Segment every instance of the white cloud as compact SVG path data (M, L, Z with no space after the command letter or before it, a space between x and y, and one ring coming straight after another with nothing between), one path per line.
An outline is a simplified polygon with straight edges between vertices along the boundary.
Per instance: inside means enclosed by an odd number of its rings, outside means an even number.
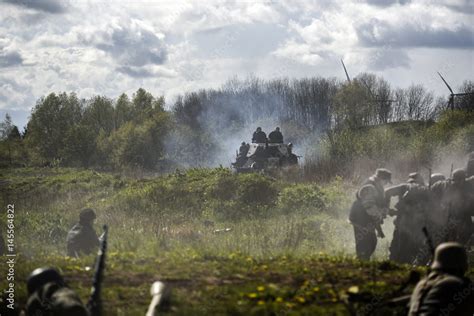
M308 44L304 43L300 43L290 40L284 46L277 49L273 54L278 57L282 57L286 58L306 64L311 65L316 65L320 63L324 60L317 52L312 52L312 46Z
M157 95L164 94L170 101L178 93L219 85L235 75L243 77L251 73L268 79L274 77L335 76L343 80L344 76L339 60L342 56L352 77L361 72L371 71L383 76L395 86L405 86L412 82L424 83L430 88L443 89L432 75L440 65L446 65L444 72L453 86L459 85L463 79L472 79L474 59L471 45L462 49L462 43L472 43L472 1L462 0L367 0L351 0L252 1L213 1L209 2L179 1L171 2L106 0L102 1L75 1L67 2L47 0L26 6L14 0L4 0L0 5L0 66L2 70L0 78L0 110L28 111L38 98L51 92L74 91L82 98L97 94L116 97L123 92L131 93L141 86Z

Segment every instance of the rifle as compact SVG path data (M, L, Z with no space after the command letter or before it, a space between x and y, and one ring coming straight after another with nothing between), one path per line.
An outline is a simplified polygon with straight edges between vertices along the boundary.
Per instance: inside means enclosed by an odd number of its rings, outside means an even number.
M429 248L430 252L432 255L433 256L435 252L435 248L431 237L425 225L422 229L423 234L425 237L427 244Z
M430 253L431 254L429 262L433 259L435 253L435 249L433 241L425 225L422 229L423 234L425 237Z
M409 275L408 279L407 279L394 291L386 295L381 296L368 293L359 293L355 294L351 293L348 293L348 299L349 303L356 303L356 302L369 304L370 308L364 313L359 314L369 316L372 315L378 315L380 314L379 310L384 307L394 308L404 306L406 307L410 300L412 294L403 294L408 287L413 284L417 284L421 277L419 272L412 270Z
M428 188L431 189L432 183L432 178L431 180L432 173L432 169L430 168L428 168L429 172L428 184Z
M375 224L375 229L379 238L385 238L385 235L382 229L380 222L379 222Z
M101 316L102 312L101 290L104 273L105 267L105 259L107 248L107 244L108 226L104 224L103 229L104 231L100 238L101 242L98 253L95 265L95 270L94 274L92 287L91 291L91 295L87 304L87 307L89 311L91 316Z

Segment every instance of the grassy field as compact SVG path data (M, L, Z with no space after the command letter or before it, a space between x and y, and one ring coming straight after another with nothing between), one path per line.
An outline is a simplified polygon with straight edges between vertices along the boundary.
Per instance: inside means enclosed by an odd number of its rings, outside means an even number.
M378 261L360 262L354 259L352 228L345 220L354 188L338 179L323 185L289 182L283 177L272 178L261 175L235 175L225 168L178 171L170 175L139 178L95 171L60 168L22 168L0 170L2 204L15 203L15 237L17 249L16 282L17 303L22 306L26 299L25 279L33 269L40 266L53 266L60 269L71 287L77 290L85 302L90 290L94 257L75 259L65 257L65 238L68 230L77 220L80 209L93 206L98 215L96 229L106 223L110 227L106 277L103 292L106 315L143 315L150 300L149 287L154 280L165 281L171 288L170 308L163 313L182 315L350 315L396 315L401 309L386 308L383 304L409 276L411 267L395 265L386 261L389 238L382 240L376 254ZM0 274L6 275L6 265L0 265ZM386 235L390 236L390 223L386 222ZM1 277L0 286L6 288L6 279ZM215 232L225 228L231 230L223 233Z

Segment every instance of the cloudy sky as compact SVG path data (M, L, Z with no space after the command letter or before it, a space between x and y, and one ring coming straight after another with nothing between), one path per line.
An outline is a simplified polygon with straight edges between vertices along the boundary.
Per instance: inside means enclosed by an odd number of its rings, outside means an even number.
M0 115L11 114L15 124L22 126L26 124L30 110L38 98L51 92L72 91L85 98L98 94L115 98L123 92L132 93L142 86L155 95L164 95L170 104L178 93L206 87L217 87L233 76L244 78L250 74L264 78L317 76L345 78L340 62L343 57L351 77L365 71L382 75L396 87L405 87L413 83L422 83L438 94L447 94L447 90L435 73L439 70L454 88L467 79L474 80L474 0L331 0L208 1L204 5L201 1L109 0L0 0Z

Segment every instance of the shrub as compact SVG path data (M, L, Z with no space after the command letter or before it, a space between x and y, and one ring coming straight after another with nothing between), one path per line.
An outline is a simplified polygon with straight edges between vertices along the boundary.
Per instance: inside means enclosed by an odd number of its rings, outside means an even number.
M325 201L324 203L325 198L324 194L319 186L314 184L297 184L284 188L281 192L278 198L278 209L285 214L295 213L306 214L311 214L320 212L324 210L326 206Z

